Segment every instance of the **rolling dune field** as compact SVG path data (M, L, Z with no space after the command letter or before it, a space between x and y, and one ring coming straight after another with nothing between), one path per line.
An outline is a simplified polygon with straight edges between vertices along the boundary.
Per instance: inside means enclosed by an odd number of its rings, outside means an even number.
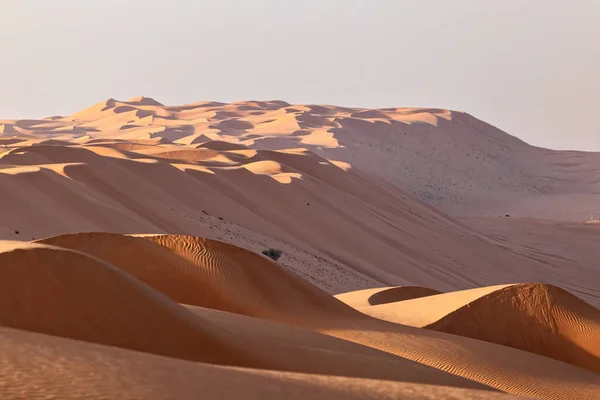
M390 108L373 110L322 105L293 105L282 101L208 102L168 107L151 98L139 97L124 101L110 99L71 115L34 120L0 120L0 347L0 397L10 399L87 398L92 399L243 398L388 399L501 399L505 398L600 399L600 225L588 222L600 199L600 154L554 151L533 147L465 113L438 109ZM281 249L281 258L271 261L262 251Z

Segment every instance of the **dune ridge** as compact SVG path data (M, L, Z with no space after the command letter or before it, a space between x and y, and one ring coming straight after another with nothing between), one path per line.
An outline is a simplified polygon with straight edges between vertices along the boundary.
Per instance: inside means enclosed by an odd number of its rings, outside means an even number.
M251 101L231 103L205 102L176 106L167 106L151 98L142 96L124 101L109 99L69 116L37 120L0 120L0 135L6 137L43 138L59 140L95 140L107 138L125 140L151 140L184 145L201 145L211 141L239 146L275 150L298 147L306 148L328 159L337 160L407 190L419 199L453 214L475 216L497 216L507 214L545 218L582 220L597 211L600 183L595 177L600 169L600 153L549 150L532 146L513 136L464 112L432 108L396 108L370 109L308 104L293 105L282 101ZM571 206L575 197L577 207Z
M364 307L358 309L369 315L389 321L473 338L516 348L559 360L600 373L600 311L575 296L560 288L545 284L516 284L498 286L447 293L419 299L386 304L382 306Z
M281 322L312 330L371 347L485 384L512 394L535 396L543 398L593 398L600 388L600 375L529 353L468 338L381 321L364 315L298 278L264 257L227 244L198 238L169 235L134 237L98 233L69 235L46 239L42 243L74 249L108 261L179 302ZM172 268L167 275L166 268Z

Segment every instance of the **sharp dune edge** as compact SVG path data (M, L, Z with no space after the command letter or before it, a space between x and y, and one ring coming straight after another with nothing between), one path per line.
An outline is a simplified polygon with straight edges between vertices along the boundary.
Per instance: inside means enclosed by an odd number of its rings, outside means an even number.
M399 286L397 287L390 287L367 289L344 293L337 295L336 298L355 308L391 303L413 299L440 294L441 292L433 289L416 286Z
M497 398L595 399L600 397L600 310L598 225L583 223L594 206L600 157L594 153L549 151L529 145L464 113L437 109L364 109L319 105L293 105L280 101L224 103L207 102L171 107L145 96L123 101L111 99L66 117L0 122L0 255L1 398L184 399L203 395L209 398ZM259 254L268 247L283 250L277 263Z

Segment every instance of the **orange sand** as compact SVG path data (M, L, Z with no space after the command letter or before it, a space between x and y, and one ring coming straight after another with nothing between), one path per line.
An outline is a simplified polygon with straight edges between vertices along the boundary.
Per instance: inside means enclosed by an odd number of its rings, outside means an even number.
M69 235L47 239L41 242L87 253L106 261L148 284L178 302L271 320L312 330L371 347L514 394L550 398L592 398L600 389L600 375L529 353L467 338L382 321L365 316L261 256L224 243L191 237L168 235L133 237L98 233ZM424 300L437 297L431 296L416 300Z
M171 107L140 96L126 101L111 99L69 116L34 120L0 120L0 240L0 294L1 398L30 398L196 398L200 393L209 398L351 398L496 399L523 396L550 399L600 399L600 268L599 225L584 222L597 207L599 154L552 151L533 147L464 113L437 109L362 109L320 105L292 105L280 101L194 104ZM282 249L282 258L275 263L260 253L267 248Z
M540 284L521 284L475 289L442 294L420 299L361 308L359 310L371 316L397 323L445 332L512 347L539 354L595 371L600 373L600 311L569 293L555 286Z

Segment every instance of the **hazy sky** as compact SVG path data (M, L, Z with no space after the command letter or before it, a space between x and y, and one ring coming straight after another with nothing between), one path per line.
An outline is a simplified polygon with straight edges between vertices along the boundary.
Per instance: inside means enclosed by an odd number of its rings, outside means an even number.
M507 0L501 1L461 0L319 0L168 0L8 0L0 2L0 118L40 117L69 114L110 97L124 100L141 94L171 105L204 100L226 101L279 99L297 103L325 103L364 107L423 106L463 110L533 144L556 148L600 150L600 0Z

